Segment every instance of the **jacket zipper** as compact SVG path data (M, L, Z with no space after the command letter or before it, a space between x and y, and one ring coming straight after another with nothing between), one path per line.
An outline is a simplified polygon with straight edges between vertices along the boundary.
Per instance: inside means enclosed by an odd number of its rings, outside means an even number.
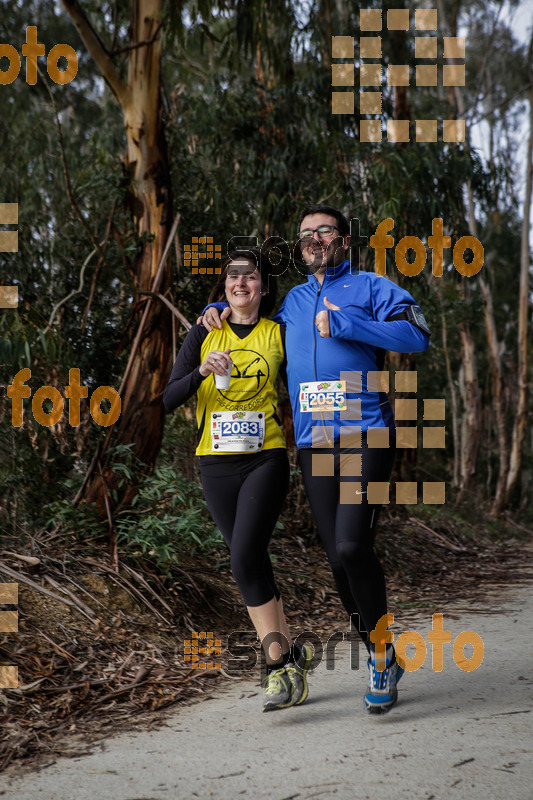
M316 364L318 330L314 323L317 313L317 307L323 285L319 283L317 279L313 276L318 285L315 303L313 321L312 320L313 328L314 345L313 350L313 367L315 382L319 381L318 380ZM334 438L332 442L327 431L326 420L325 420L323 411L321 411L322 417L322 427L330 448L334 448ZM326 280L327 274L324 274L324 281Z
M316 320L318 302L320 297L322 286L313 275L314 280L317 282L318 286L315 302L314 313L312 322L313 328L313 339L314 343L313 352L313 368L314 378L315 382L318 381L317 370L316 366L317 348L317 338L318 330L315 325L315 318Z

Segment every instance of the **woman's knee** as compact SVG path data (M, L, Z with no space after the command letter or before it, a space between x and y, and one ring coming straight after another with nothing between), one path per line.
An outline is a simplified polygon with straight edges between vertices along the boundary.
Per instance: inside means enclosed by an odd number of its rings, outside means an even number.
M265 575L262 562L255 558L234 558L232 555L231 562L231 568L233 576L244 598L249 598L258 594L262 596L272 592L269 581ZM256 605L261 604L253 602L252 605Z
M280 596L276 586L274 588L263 574L245 573L241 570L233 571L233 575L246 606L261 606L275 598L277 600Z

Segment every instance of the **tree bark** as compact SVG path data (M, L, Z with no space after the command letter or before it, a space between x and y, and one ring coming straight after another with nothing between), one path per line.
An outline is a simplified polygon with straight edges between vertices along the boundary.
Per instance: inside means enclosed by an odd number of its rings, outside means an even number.
M477 376L474 341L468 325L462 321L459 325L462 355L462 379L460 383L461 391L464 407L461 435L461 485L458 499L459 503L472 485L472 478L476 471L477 459L480 437L481 415L480 410L480 394Z
M452 484L455 488L459 486L459 472L460 461L459 457L460 449L460 442L458 422L458 410L457 395L453 379L447 341L447 325L444 311L441 315L442 325L442 340L446 371L451 400L452 423L454 455Z
M160 271L157 287L154 282L168 236L171 210L170 185L166 149L160 110L160 79L161 53L159 31L161 23L161 0L131 0L131 41L127 52L128 64L127 82L123 81L78 0L62 0L91 55L121 107L126 135L125 167L130 178L130 202L137 233L142 243L140 252L134 265L136 292L132 300L137 324L144 316L142 332L121 392L122 407L120 417L116 424L114 444L134 443L134 454L145 464L152 465L160 449L164 423L164 411L161 398L168 375L171 344L170 313L164 304L148 300L145 291L159 291L163 295L170 285L170 262ZM108 463L100 476L95 470L87 483L82 500L96 504L104 513L106 491L117 486L111 467ZM123 492L121 500L127 502L135 494L135 487L130 486Z

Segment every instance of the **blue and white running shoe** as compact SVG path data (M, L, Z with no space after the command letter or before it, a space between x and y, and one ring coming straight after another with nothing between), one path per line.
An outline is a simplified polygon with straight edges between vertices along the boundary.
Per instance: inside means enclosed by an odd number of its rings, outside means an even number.
M397 685L405 670L398 664L393 654L392 659L386 658L386 668L382 671L378 671L373 661L374 653L370 657L367 662L369 671L369 687L363 701L364 707L367 712L376 714L388 712L396 702L398 694L397 689Z

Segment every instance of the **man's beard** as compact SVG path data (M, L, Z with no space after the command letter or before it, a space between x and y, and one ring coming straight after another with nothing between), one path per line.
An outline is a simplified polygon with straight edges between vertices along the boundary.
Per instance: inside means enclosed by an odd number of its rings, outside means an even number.
M337 237L325 248L317 244L313 248L312 252L316 253L312 263L308 265L309 271L314 274L318 272L325 272L328 267L333 267L339 264L348 257L348 251L344 251L343 241L343 237Z

